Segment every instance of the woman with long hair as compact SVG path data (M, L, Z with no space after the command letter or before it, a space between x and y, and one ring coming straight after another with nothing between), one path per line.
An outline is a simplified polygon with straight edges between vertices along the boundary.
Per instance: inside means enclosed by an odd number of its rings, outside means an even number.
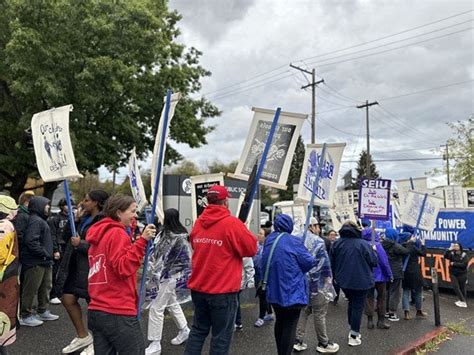
M456 306L463 308L467 308L467 281L469 258L467 254L463 250L463 246L459 243L452 243L449 249L445 252L444 257L450 261L450 277L453 288L459 300L455 302Z
M116 195L108 199L103 211L104 218L92 226L87 234L86 241L90 244L89 253L89 264L90 268L88 288L90 297L90 302L88 308L88 325L93 335L93 345L95 354L145 354L145 347L143 336L137 316L138 295L137 290L137 272L142 263L148 241L154 238L156 231L155 226L151 224L146 226L142 234L134 244L126 229L137 216L137 204L131 196Z
M66 248L58 273L56 282L58 295L61 296L61 302L66 309L76 331L77 336L71 341L71 343L62 349L62 353L72 353L83 348L88 347L84 353L91 352L93 339L86 327L82 318L82 311L78 299L82 298L89 302L88 285L89 264L88 257L89 244L86 239L86 235L91 226L98 222L102 217L101 213L105 203L109 196L105 191L99 190L91 190L84 198L78 207L78 210L75 217L75 223L77 235L72 237L69 222L64 233L65 238L70 237L66 244Z
M146 350L146 354L159 354L161 350L161 341L165 309L170 314L178 328L178 335L170 341L172 345L180 345L188 339L190 330L180 304L189 293L182 292L187 289L187 281L190 275L191 251L188 239L188 232L179 220L179 212L175 209L166 209L164 213L164 222L160 237L155 239L153 250L150 256L149 267L147 275L147 298L152 299L149 311L148 328L148 339L153 341Z

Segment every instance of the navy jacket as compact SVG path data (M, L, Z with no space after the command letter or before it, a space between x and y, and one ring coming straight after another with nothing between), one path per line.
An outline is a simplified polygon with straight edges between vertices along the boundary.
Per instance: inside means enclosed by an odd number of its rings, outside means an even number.
M340 237L333 245L331 252L331 263L335 279L338 285L342 288L358 290L366 290L374 287L374 277L373 268L378 265L377 253L372 249L371 245L362 239L361 231L350 225L344 225L339 232Z
M23 238L20 255L20 262L25 269L36 266L51 266L53 263L53 242L49 226L47 222L47 217L44 213L44 208L51 202L47 198L40 196L39 197L35 196L30 200L28 208L30 214Z

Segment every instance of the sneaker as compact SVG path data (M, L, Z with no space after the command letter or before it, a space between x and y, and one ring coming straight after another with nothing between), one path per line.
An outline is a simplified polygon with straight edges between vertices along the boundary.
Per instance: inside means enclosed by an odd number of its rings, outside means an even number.
M293 350L297 352L301 352L306 350L307 348L307 344L306 344L301 341L296 341L294 345L293 346Z
M37 313L37 318L42 321L53 321L59 319L59 316L57 315L52 314L49 310L44 311L46 312L41 313Z
M242 331L243 329L243 325L241 324L235 324L235 330L238 331Z
M263 320L267 322L268 321L272 321L274 320L274 316L271 314L266 314L263 319Z
M389 321L395 322L400 320L400 318L396 315L398 314L392 313L391 313L388 318Z
M152 341L149 346L145 349L145 354L148 355L160 355L161 353L161 344L159 340L155 341Z
M263 326L264 324L264 320L260 318L254 323L254 326L258 328Z
M80 355L94 355L94 350L93 343L92 343L81 352Z
M54 305L58 305L61 304L61 300L59 298L55 297L56 298L52 298L50 301L50 304Z
M360 339L361 339L361 334L360 333L355 336ZM348 337L348 338L352 338L350 337L354 335L351 334L351 332L350 330Z
M329 342L326 346L325 346L320 343L318 343L318 345L316 349L318 353L335 353L339 350L339 346L338 344Z
M351 346L356 346L361 345L361 337L359 336L350 336L348 340L348 345Z
M43 321L42 321L33 315L31 315L24 318L20 318L19 323L21 324L19 325L34 327L39 326L43 324Z
M179 345L183 343L189 338L190 330L187 325L183 328L183 329L179 331L176 337L171 340L171 344L174 345Z
M385 314L385 318L389 318L391 313L387 312Z
M86 347L92 344L93 343L93 339L92 334L88 333L88 334L85 338L81 338L77 337L73 339L69 345L62 349L62 353L73 353L78 350L82 348Z
M417 310L416 313L416 318L421 319L426 319L427 317L427 313L422 311L423 310Z

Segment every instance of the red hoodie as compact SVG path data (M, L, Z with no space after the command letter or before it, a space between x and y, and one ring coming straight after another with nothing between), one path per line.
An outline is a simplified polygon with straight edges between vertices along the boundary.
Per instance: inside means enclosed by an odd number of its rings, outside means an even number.
M225 206L215 205L208 205L197 220L190 234L191 243L193 250L191 278L188 283L189 288L196 291L211 294L217 294L235 292L240 290L242 274L242 258L254 256L257 250L257 243L256 239L239 219L230 215L229 211Z
M123 224L107 217L92 225L87 234L86 239L90 246L88 253L89 263L88 289L91 300L87 309L119 315L136 316L138 299L136 287L136 274L141 264L145 252L147 241L141 237L132 245L130 237L127 233Z

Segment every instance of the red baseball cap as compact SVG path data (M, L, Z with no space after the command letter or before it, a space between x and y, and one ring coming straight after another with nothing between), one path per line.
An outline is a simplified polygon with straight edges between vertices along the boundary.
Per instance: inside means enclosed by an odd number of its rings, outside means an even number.
M216 201L224 200L231 197L230 193L228 191L225 186L217 185L215 185L210 188L209 189L207 193L207 199L209 202Z

